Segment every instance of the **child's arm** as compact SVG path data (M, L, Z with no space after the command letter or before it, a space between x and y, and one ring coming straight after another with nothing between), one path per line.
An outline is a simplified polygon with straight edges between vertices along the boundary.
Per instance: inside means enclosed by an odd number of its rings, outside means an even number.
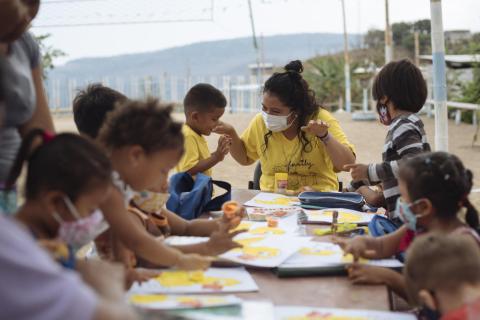
M407 230L406 226L402 226L394 232L380 237L362 236L358 236L351 239L339 238L334 238L334 243L340 245L346 254L349 253L353 255L356 261L360 258L375 259L380 259L389 258L396 254L399 245Z
M243 231L228 232L233 228L237 227L241 220L241 217L229 219L225 217L216 219L197 219L189 221L184 219L167 209L163 209L163 213L168 219L172 234L176 235L189 236L210 237L209 241L201 244L180 246L174 246L178 249L185 253L195 252L207 255L217 255L240 246L236 243L232 238ZM243 215L245 210L243 207L240 214Z
M188 170L186 172L192 175L211 169L213 167L218 163L224 160L224 157L228 154L230 147L230 138L222 135L219 139L217 148L215 152L213 152L209 158L201 160L194 166Z
M373 190L367 186L363 186L359 188L356 192L360 193L365 199L365 200L368 204L373 206L376 207L380 207L385 206L385 200L384 196L382 192L378 192Z
M371 183L373 183L390 179L397 177L400 163L405 160L420 153L424 152L422 138L422 136L413 124L408 123L398 127L392 134L394 138L392 141L393 146L401 158L400 160L390 161L385 161L381 163L365 165L366 164L354 164L346 166L345 169L350 169L353 180L364 180L368 179ZM396 134L401 130L401 134Z
M160 266L177 267L185 269L206 269L210 264L211 259L194 255L184 255L176 249L169 247L158 241L134 221L134 217L128 213L125 207L123 195L114 187L109 197L102 205L101 209L113 232L115 237L119 239L128 249L132 250L135 254L152 263Z
M221 134L225 134L229 136L231 140L230 149L230 153L237 162L242 165L251 165L254 161L248 158L246 149L243 141L241 140L233 126L223 122L221 122L214 130L215 133Z
M381 267L371 266L359 263L355 263L348 267L348 276L352 283L357 284L381 284L386 285L392 290L400 296L405 299L407 299L405 279L403 275L400 273L390 269Z

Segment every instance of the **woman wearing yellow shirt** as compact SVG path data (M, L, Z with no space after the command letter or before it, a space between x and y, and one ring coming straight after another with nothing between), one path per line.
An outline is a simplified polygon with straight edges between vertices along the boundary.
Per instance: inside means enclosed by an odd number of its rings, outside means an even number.
M296 59L285 66L285 72L273 74L265 83L263 93L262 112L254 117L245 131L240 137L231 125L221 123L214 132L230 135L231 139L230 152L237 162L243 165L249 165L259 159L261 164L262 174L260 181L260 190L275 191L275 174L282 173L288 174L288 189L297 191L307 187L320 191L338 191L338 183L336 172L343 170L344 165L356 162L353 145L349 143L337 120L327 111L321 108L316 101L313 92L301 75L303 68L302 63Z

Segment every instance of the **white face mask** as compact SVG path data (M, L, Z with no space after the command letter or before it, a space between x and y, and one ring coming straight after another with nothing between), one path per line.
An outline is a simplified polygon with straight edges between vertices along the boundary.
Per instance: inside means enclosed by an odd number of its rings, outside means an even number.
M87 217L82 218L69 198L65 197L64 200L69 211L76 220L74 221L64 221L56 211L53 215L54 217L60 225L58 232L58 237L63 241L77 250L95 239L99 235L109 228L108 224L105 220L101 210L97 209L92 214Z
M293 119L289 125L288 123L288 119L292 113L289 114L285 116L273 115L271 115L263 111L262 112L262 116L264 121L267 128L268 129L273 132L279 132L283 131L287 129L293 124L294 120Z

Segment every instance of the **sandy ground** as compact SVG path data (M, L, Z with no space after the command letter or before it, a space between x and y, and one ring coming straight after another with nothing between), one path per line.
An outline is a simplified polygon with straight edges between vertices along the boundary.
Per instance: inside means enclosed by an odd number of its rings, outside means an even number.
M377 122L358 122L351 120L351 115L344 113L337 113L336 116L351 142L355 145L357 153L357 162L362 163L367 163L380 161L383 144L386 132L386 128ZM471 169L474 173L474 188L480 188L480 141L472 148L472 138L475 130L474 126L467 124L456 125L450 120L449 135L449 145L450 151L460 157L467 168ZM228 181L236 188L247 188L248 181L252 179L253 175L254 166L242 166L236 163L235 160L228 155L225 160L216 166L213 173L214 178ZM221 120L233 124L239 133L244 130L254 115L250 113L243 114L225 114ZM71 116L55 116L55 123L58 131L75 131L75 127ZM434 120L423 116L429 140L433 148L434 126ZM211 150L215 150L218 137L217 135L212 135L206 138ZM471 198L480 210L480 192L472 194ZM340 173L340 180L347 183L350 179L347 173ZM183 121L184 119L183 114L175 114L175 117Z

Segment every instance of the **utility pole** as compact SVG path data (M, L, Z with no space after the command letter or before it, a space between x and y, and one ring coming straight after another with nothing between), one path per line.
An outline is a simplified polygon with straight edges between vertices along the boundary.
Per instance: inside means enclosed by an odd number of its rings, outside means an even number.
M433 88L435 115L435 149L438 151L448 151L448 119L446 99L447 98L446 83L445 60L445 47L442 16L442 4L441 0L430 0L431 18L431 39L432 49L433 71Z
M420 65L419 60L419 54L420 56L419 50L420 52L419 45L419 31L414 31L414 44L415 62L416 66L418 66Z
M261 76L262 72L260 62L260 55L259 48L256 36L254 19L253 14L253 12L251 0L247 0L248 2L249 9L249 13L252 31L253 43L256 55L256 64L257 66L256 71L256 75L258 87L260 89L262 85Z
M342 8L343 23L344 37L344 62L345 84L345 104L346 112L351 112L351 95L350 74L349 51L348 39L346 22L346 18L345 5L344 0L341 0Z
M385 33L385 65L393 60L392 35L389 20L389 0L385 0L385 16L386 20Z

